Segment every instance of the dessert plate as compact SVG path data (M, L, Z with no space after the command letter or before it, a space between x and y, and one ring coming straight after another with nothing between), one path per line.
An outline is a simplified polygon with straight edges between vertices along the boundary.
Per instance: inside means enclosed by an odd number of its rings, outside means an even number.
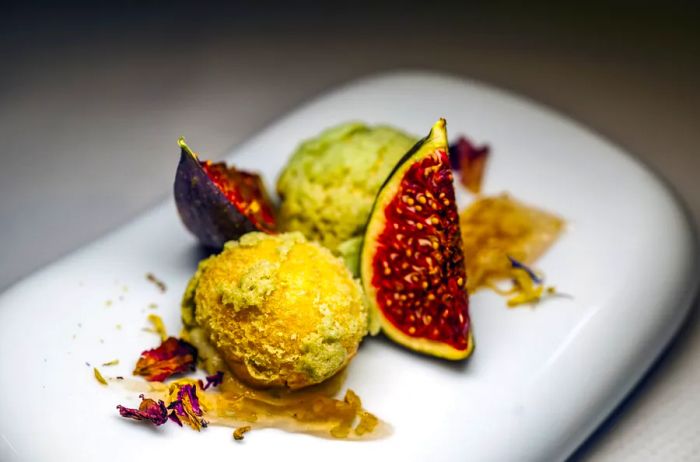
M686 216L670 192L651 172L622 150L565 117L532 102L479 83L425 72L401 72L363 79L341 87L302 106L232 151L230 157L238 167L262 171L270 187L298 142L328 126L350 119L391 124L422 136L438 117L445 116L452 139L461 133L493 146L484 189L488 193L507 191L522 200L562 215L569 223L564 237L536 264L567 298L553 298L534 308L507 309L503 299L489 292L478 292L471 301L476 350L468 362L452 363L416 355L379 338L367 338L348 370L346 386L359 393L366 408L394 426L391 437L367 442L346 442L268 429L250 432L242 443L233 442L229 428L210 427L200 434L171 425L155 428L118 417L117 403L134 406L138 393L113 380L106 388L94 379L92 367L117 358L120 365L100 368L105 376L129 376L139 352L160 342L156 336L144 330L148 313L160 314L172 334L179 331L179 299L202 254L179 221L172 199L110 234L15 285L0 298L0 460L143 461L216 459L338 461L377 460L554 460L566 458L618 404L663 349L684 319L696 288L695 242ZM144 276L151 272L168 285L164 294ZM173 139L173 165L175 170L179 151Z

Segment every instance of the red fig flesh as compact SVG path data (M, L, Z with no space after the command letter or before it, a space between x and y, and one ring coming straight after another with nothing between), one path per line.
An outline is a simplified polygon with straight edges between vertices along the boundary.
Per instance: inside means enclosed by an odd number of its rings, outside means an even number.
M436 123L428 136L422 140L401 160L380 190L369 218L361 256L361 269L363 285L384 332L393 340L416 351L453 360L466 358L473 349L466 288L466 276L457 208L448 154L445 120Z

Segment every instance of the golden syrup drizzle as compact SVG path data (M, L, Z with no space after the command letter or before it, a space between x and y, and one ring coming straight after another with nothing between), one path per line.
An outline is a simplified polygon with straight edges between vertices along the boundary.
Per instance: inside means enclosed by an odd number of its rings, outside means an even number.
M343 399L334 398L342 388L345 377L344 371L321 384L296 391L284 390L263 390L255 389L241 382L230 374L226 374L223 382L218 391L205 393L208 419L213 424L234 427L249 425L253 428L277 428L292 432L300 432L328 438L357 439L376 439L389 434L389 426L363 408L359 397L351 390L346 391Z
M209 424L234 428L250 426L253 430L263 428L276 428L291 432L304 433L326 438L354 440L366 440L382 438L391 434L391 427L363 408L360 399L353 391L348 389L342 399L335 398L341 390L345 379L345 371L342 371L321 384L299 390L273 389L268 390L256 389L238 380L231 373L225 373L223 382L219 387L203 390L197 385L197 395L205 411L204 418ZM177 381L166 384L155 382L149 383L128 379L119 381L130 390L145 393L150 399L162 399L167 403L169 386ZM195 383L190 379L182 379L183 383Z

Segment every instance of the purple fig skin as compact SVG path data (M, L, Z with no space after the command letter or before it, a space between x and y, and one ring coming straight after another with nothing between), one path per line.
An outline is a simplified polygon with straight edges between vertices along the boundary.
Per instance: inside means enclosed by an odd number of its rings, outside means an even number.
M225 242L237 239L242 235L257 229L227 198L209 178L196 157L182 141L181 145L181 154L174 184L174 192L177 209L182 221L186 227L199 241L203 246L217 250L222 248Z

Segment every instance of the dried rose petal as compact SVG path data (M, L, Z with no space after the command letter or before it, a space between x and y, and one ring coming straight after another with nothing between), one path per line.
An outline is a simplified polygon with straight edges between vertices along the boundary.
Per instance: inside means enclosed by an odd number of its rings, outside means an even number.
M175 374L195 369L197 354L196 348L190 344L174 337L169 337L158 347L154 349L143 351L132 374L143 376L149 381L162 381Z
M464 137L460 137L457 141L449 147L450 161L453 170L461 170L461 182L467 189L476 194L480 192L484 172L487 159L490 152L489 146L485 145L477 147Z
M154 400L146 398L141 393L140 397L142 400L138 409L128 408L118 404L117 408L121 416L127 418L131 418L137 420L146 420L158 426L164 424L168 419L168 411L162 399L157 402Z
M173 401L168 405L168 409L172 410L170 418L174 421L179 424L183 423L198 431L202 428L207 426L207 422L201 418L204 413L196 393L196 387L190 384L172 384L170 392L171 396L176 392L177 399Z
M223 372L219 370L216 374L205 377L206 381L206 384L202 385L200 380L200 386L202 390L206 390L210 387L215 387L221 384L223 380Z

